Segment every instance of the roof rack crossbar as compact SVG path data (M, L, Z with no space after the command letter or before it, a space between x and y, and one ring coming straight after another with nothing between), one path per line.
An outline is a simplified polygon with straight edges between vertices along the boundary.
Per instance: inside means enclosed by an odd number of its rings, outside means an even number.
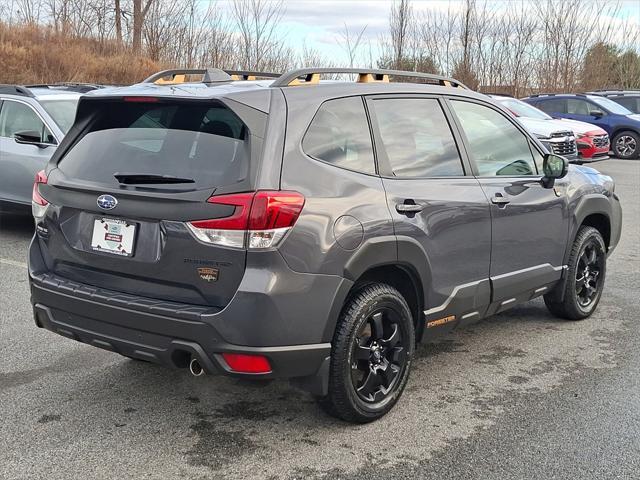
M246 70L228 70L226 69L223 71L230 75L235 80L254 80L258 78L278 78L282 75L278 73Z
M468 89L463 83L455 79L437 75L419 72L379 69L355 68L303 68L289 71L285 73L272 83L271 87L282 87L298 85L305 85L305 80L311 83L317 83L316 78L322 74L355 74L359 76L359 80L361 81L374 79L378 81L384 81L385 76L426 79L443 86L449 86Z
M190 69L171 69L158 72L145 79L142 83L156 83L161 84L184 83L184 77L187 75L202 75L202 83L208 83L227 82L232 81L232 77L223 70L214 68L198 69L188 68ZM171 76L171 80L166 80L164 79Z
M34 97L34 95L27 87L18 85L0 84L0 94L18 95L21 96Z

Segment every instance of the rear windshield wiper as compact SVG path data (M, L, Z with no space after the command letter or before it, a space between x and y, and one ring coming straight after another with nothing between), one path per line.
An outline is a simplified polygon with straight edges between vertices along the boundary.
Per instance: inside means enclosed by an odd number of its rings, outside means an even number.
M144 174L136 173L115 173L114 176L120 184L172 184L195 183L195 179L166 175Z

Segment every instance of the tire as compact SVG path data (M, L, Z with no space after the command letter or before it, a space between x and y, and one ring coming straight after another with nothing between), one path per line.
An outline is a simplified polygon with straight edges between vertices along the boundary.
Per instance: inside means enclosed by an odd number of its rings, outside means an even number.
M415 341L415 331L411 312L403 296L393 287L380 283L372 283L361 287L350 296L344 306L333 338L330 366L328 395L320 399L320 404L329 414L349 422L358 423L367 423L382 417L393 407L400 397L408 380Z
M612 144L612 151L616 157L624 159L632 159L640 157L640 136L637 132L629 131L624 131L615 135Z
M606 247L602 236L598 230L592 227L584 226L579 229L571 250L566 273L567 279L564 285L564 292L552 291L543 297L549 311L555 316L570 320L581 320L590 316L595 310L601 298L606 276ZM562 297L562 302L558 302L553 299ZM563 288L561 283L556 289Z

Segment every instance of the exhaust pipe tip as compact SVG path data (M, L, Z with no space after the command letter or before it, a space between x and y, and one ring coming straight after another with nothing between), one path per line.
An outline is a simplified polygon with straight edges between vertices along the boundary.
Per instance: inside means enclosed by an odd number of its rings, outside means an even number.
M205 372L198 360L196 358L192 358L189 365L189 369L191 374L196 377L201 376L205 374Z

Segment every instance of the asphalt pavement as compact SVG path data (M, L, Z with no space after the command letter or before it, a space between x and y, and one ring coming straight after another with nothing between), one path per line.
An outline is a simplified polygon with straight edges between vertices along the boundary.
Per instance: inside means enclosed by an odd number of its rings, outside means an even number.
M193 377L184 372L134 361L37 329L32 321L25 258L32 231L31 219L0 218L0 479L122 479L297 478L554 479L640 479L640 249L640 161L607 160L592 166L614 177L624 210L623 237L609 261L605 292L596 314L582 322L565 322L552 317L538 299L419 348L407 389L397 406L382 420L358 427L330 418L319 409L312 398L283 381L249 383L222 377Z

